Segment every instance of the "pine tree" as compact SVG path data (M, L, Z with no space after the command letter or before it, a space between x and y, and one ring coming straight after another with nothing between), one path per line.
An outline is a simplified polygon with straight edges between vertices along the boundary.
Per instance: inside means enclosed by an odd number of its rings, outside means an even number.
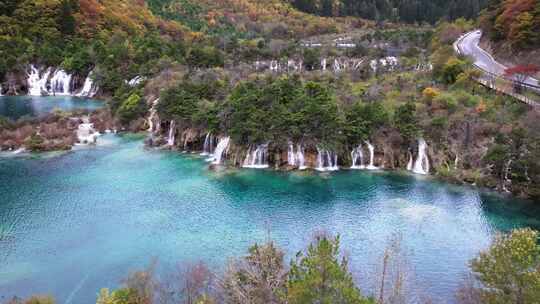
M373 303L373 301L362 297L360 291L354 284L351 273L348 270L348 265L346 257L339 261L339 237L332 239L325 236L317 237L315 242L309 246L308 250L305 256L300 251L297 255L296 260L292 262L287 289L287 302L291 304L302 303L319 303L323 304L338 303L362 304Z
M65 35L69 36L74 34L76 29L76 21L73 15L74 5L71 0L64 0L61 2L59 20L60 32Z
M321 15L326 17L330 17L333 16L333 1L331 0L322 0L321 7Z

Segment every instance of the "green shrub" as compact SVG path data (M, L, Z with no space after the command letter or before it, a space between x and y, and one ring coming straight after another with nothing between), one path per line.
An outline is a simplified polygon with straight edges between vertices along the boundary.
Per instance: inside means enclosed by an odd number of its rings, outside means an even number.
M510 234L497 236L489 249L483 252L475 259L471 263L472 270L476 278L481 282L483 287L479 291L482 302L487 304L520 303L536 303L540 297L540 247L538 244L539 236L539 232L529 229L513 230Z
M128 123L146 114L147 108L146 104L143 98L141 98L137 92L134 92L122 103L117 112L117 114L123 124Z

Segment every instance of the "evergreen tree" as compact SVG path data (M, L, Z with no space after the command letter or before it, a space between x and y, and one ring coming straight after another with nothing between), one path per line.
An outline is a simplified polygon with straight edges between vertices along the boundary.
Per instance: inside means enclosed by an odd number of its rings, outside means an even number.
M394 121L395 126L404 138L410 141L414 140L419 134L420 130L418 122L416 116L416 106L412 101L398 107L398 108L395 114Z
M333 1L331 0L322 0L321 7L321 15L326 17L330 17L333 16Z
M470 18L475 18L478 13L486 6L488 0L338 0L336 5L339 9L340 16L355 16L380 21L385 20L402 21L411 23L418 22L426 22L435 23L442 19L449 19L453 20L461 17ZM318 14L324 16L333 16L334 0L321 0L317 1L303 0L293 0L292 4L298 9L308 13Z
M310 245L305 256L300 251L291 265L287 287L287 302L291 304L304 303L319 303L323 304L340 303L347 303L351 304L356 303L374 303L372 300L364 298L354 283L351 274L348 270L348 263L346 258L339 259L339 236L334 239L325 236L321 236L316 238L315 242Z
M76 21L73 15L75 3L71 0L62 0L60 7L60 11L59 20L60 31L63 35L70 36L75 34L76 26Z

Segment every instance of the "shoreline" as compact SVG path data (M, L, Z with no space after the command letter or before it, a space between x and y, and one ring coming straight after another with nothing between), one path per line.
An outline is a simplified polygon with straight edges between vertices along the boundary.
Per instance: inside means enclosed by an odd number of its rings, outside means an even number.
M300 169L296 167L287 165L283 166L277 166L269 165L264 167L246 167L239 165L230 165L228 160L223 164L214 164L208 158L209 154L204 154L203 150L182 151L166 145L152 146L147 141L152 134L146 131L134 132L121 131L115 132L102 132L98 130L100 139L104 135L112 133L119 136L128 135L136 135L141 136L141 140L145 148L162 151L167 151L181 155L187 155L194 156L207 164L208 169L214 171L219 168L242 170L269 171L285 173L298 172L305 172L311 174L321 174L331 175L338 172L349 171L355 172L388 173L412 176L419 178L433 179L439 182L443 182L451 185L464 186L476 189L480 191L499 195L503 197L522 200L533 203L537 202L531 198L517 195L499 188L480 185L462 180L431 173L427 174L418 174L404 168L390 168L376 167L376 169L361 168L355 167L338 166L332 170L319 170L316 168L307 166ZM99 146L99 143L89 143L87 144L75 143L68 148L44 150L32 151L22 146L12 150L0 150L0 158L4 158L23 157L31 155L37 155L50 153L75 152L78 147L90 147ZM90 116L101 111L99 110L87 114Z
M518 200L533 204L538 202L529 197L525 197L516 195L511 192L502 191L496 187L491 187L479 185L475 183L470 183L463 180L454 179L435 174L418 174L403 168L385 168L369 169L365 168L361 169L348 167L343 167L339 166L336 170L330 170L320 171L315 168L309 167L301 169L285 166L281 166L277 168L271 165L264 168L254 168L225 164L212 164L208 159L208 155L204 155L202 151L182 151L166 146L151 146L145 143L144 147L159 151L166 151L180 155L188 155L206 163L208 171L219 171L215 168L222 168L225 170L240 170L263 171L281 173L305 173L313 175L332 175L341 172L359 172L376 174L379 173L387 173L414 177L418 179L429 179L434 181L456 186L465 187L476 190L480 192L498 196L502 198Z

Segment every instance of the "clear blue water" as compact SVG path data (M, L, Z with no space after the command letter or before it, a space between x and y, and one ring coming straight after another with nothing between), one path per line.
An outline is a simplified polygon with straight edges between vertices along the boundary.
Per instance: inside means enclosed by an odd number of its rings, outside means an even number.
M52 293L60 303L95 303L96 294L101 287L118 287L121 279L131 270L143 268L156 256L163 270L181 261L205 261L215 270L222 269L228 258L242 255L251 243L264 241L269 236L286 250L289 259L296 251L305 248L314 232L322 229L341 234L343 249L350 258L350 267L363 290L369 290L374 283L373 275L380 267L383 251L392 235L400 234L417 285L437 303L451 303L460 278L467 268L467 262L488 244L496 231L526 226L540 228L540 210L524 202L509 200L471 188L450 185L427 178L388 173L342 171L334 174L299 173L247 170L210 171L204 161L196 156L146 149L140 138L107 136L100 138L101 146L61 154L0 159L0 301L15 294L22 296L38 293Z
M92 99L67 96L49 96L45 97L27 96L0 96L0 115L15 120L25 116L30 117L38 117L51 112L55 109L60 109L65 111L69 111L78 109L95 110L104 106L103 102Z

